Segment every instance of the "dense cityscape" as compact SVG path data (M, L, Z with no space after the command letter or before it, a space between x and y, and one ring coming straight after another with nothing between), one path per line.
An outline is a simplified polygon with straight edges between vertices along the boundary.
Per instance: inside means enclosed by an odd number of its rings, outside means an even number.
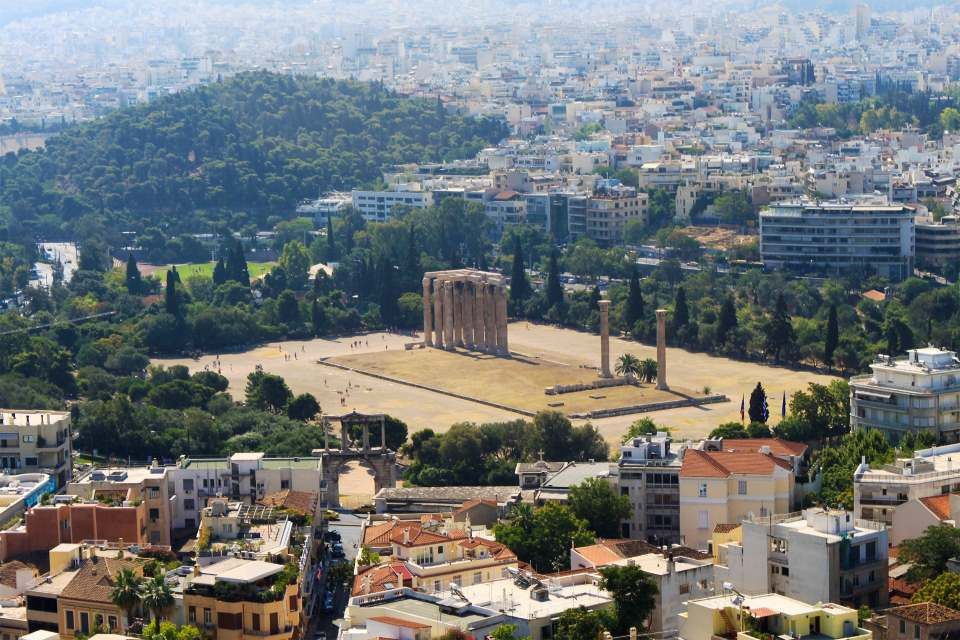
M678 3L488 0L473 3L303 0L37 0L0 7L0 640L948 640L960 628L960 322L960 6L921 0Z

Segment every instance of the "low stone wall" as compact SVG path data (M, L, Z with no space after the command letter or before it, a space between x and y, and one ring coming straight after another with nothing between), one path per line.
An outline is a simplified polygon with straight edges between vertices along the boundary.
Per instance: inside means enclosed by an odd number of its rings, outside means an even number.
M559 384L544 389L545 395L559 395L582 391L638 384L635 379L624 377L615 377L613 378L599 378L587 383L582 383L565 385Z
M697 398L684 398L676 400L657 402L598 410L571 415L571 419L595 419L640 413L644 413L676 408L724 402L728 402L729 398L721 393Z

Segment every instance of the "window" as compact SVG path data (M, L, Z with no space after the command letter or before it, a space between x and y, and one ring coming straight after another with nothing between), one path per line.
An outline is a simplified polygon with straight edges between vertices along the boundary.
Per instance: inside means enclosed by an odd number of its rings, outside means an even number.
M212 613L210 608L204 608L203 613L203 623L206 625L210 625L212 622Z
M789 567L783 566L785 567L781 567L781 575L786 577L789 576L790 570L789 572Z
M708 511L704 510L700 510L698 513L698 529L709 529L709 515Z
M32 435L24 435L23 434L22 439L24 443L30 443L34 442L34 436Z
M290 487L290 481L288 480L281 480L281 489L289 489Z
M441 581L439 580L435 580L433 584L433 590L438 593L441 589Z
M155 487L147 487L147 497L150 499L155 499L159 498L160 493L159 488Z
M252 616L252 629L255 631L261 631L260 620L260 614L254 613Z
M75 625L74 616L74 611L70 610L65 610L66 629L73 630ZM901 621L901 625L903 624Z
M196 623L196 607L190 606L188 610L188 622L192 624Z
M38 466L38 458L34 457L24 457L24 465L29 467L33 467Z
M183 480L183 488L185 492L189 492L193 491L194 487L194 479L190 478Z
M279 633L279 614L275 612L270 613L270 633L273 634Z
M88 635L90 630L89 619L89 614L86 612L80 612L80 630L84 635Z
M629 487L623 486L625 487L621 487L621 495L624 496L629 496Z
M95 614L94 619L94 628L99 629L103 627L104 618L102 614Z
M699 487L699 497L706 497L707 495L707 484L705 483L701 483Z
M290 611L298 611L298 595L292 595L288 597L288 607Z
M473 573L473 584L478 584L482 582L482 572L478 571Z
M679 593L682 594L687 594L691 591L690 590L689 584L681 584L679 587Z
M738 480L738 495L747 495L747 480Z
M149 509L149 517L151 521L155 521L159 519L160 514L159 513L159 509L157 508L153 508Z
M185 499L184 502L184 509L192 511L195 510L195 503L194 499Z
M914 624L914 631L913 635L915 639L919 639L920 637L920 625L918 624Z

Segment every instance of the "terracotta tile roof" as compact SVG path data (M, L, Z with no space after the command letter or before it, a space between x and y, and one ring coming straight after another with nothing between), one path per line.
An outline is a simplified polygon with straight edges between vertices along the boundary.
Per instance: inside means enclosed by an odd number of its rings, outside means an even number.
M897 607L886 611L887 616L891 615L914 622L925 624L937 624L952 621L960 621L960 611L935 603L929 602L925 602Z
M600 566L615 562L623 557L613 549L603 544L595 544L577 548L574 550L585 559L593 566Z
M112 606L111 595L115 577L122 569L127 568L133 570L136 575L142 575L142 562L130 559L123 559L96 557L85 561L74 577L61 593L60 598L98 602Z
M876 289L872 289L867 291L862 294L862 297L876 302L881 302L886 299L886 295L882 292Z
M680 477L709 477L724 478L733 475L771 475L777 466L792 471L791 465L785 461L770 455L753 452L708 452L692 449L687 449L684 455L680 473Z
M368 619L373 621L394 626L402 627L410 629L419 629L430 628L429 624L420 623L392 616L375 616Z
M773 455L778 456L801 456L805 454L809 446L803 443L789 441L778 438L748 438L746 439L724 439L722 445L722 451L759 452L761 447L768 447Z
M458 508L453 511L454 516L482 505L497 508L498 504L494 500L478 499L473 499L465 502Z
M259 500L259 503L265 506L280 507L291 511L295 511L304 515L311 515L315 513L317 502L317 494L313 492L299 491L295 491L287 489L266 496Z
M733 531L741 527L740 523L718 523L714 529L714 533L727 533Z
M0 567L0 584L13 588L15 588L17 583L17 572L24 569L32 571L35 576L38 574L37 567L17 560L3 563Z
M935 515L940 521L950 519L950 515L949 494L945 494L920 498L921 503Z
M392 520L384 523L368 526L364 532L362 544L369 546L383 546L389 544L397 544L403 546L418 546L445 542L467 537L463 530L453 530L449 535L425 529L420 521Z
M354 579L352 590L352 596L363 595L365 576L369 576L370 593L375 593L385 591L389 588L398 588L405 585L409 586L412 582L413 577L411 573L403 562L395 562L388 564L384 564L362 569Z
M574 549L592 564L598 566L619 560L654 553L663 553L662 549L641 540L629 539L600 539L595 544ZM669 548L674 555L697 559L711 559L712 555L682 546L673 546Z

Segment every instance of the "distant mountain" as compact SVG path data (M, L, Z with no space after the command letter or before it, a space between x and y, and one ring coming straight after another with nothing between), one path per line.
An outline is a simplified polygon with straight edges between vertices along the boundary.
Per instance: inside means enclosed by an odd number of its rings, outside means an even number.
M100 120L76 126L47 140L45 150L0 158L0 217L12 220L18 229L45 235L69 232L86 213L98 216L112 231L158 226L178 232L208 230L224 220L264 226L271 216L289 217L298 202L328 190L348 189L377 181L387 165L414 162L432 162L473 156L478 150L507 136L504 122L450 115L438 101L404 98L373 84L250 72L202 88L164 97L146 105L120 110Z
M41 16L48 14L90 8L99 6L108 7L114 7L128 4L131 0L8 0L0 3L0 26L16 20Z

